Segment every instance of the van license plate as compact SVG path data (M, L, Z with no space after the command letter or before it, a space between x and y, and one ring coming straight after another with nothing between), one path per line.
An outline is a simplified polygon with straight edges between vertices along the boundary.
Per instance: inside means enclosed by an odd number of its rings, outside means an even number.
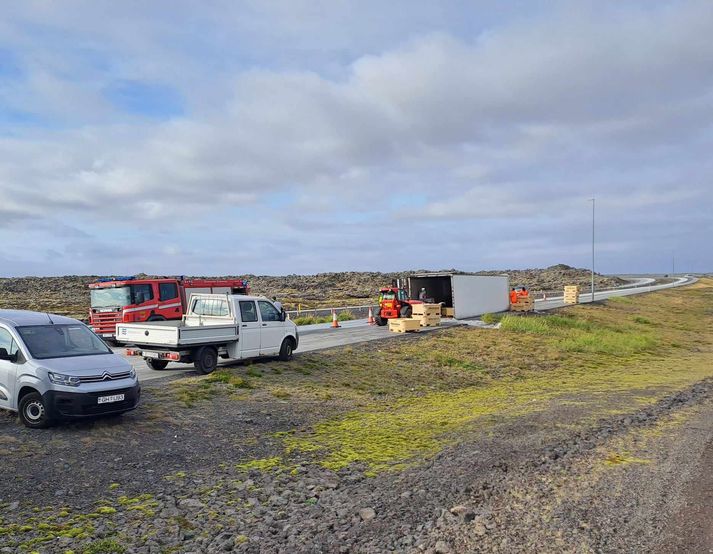
M123 401L125 399L125 395L123 394L118 394L116 395L106 396L102 397L98 397L98 404L101 404L117 402Z
M159 357L159 353L155 352L149 352L143 351L143 357L148 358L154 359L158 359Z

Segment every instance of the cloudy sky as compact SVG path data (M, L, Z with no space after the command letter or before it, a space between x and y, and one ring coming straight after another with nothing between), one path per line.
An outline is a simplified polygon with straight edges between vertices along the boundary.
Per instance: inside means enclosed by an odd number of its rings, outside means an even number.
M590 264L592 196L597 200L597 269L604 272L669 272L674 252L677 270L713 271L713 3L707 0L686 2L426 1L327 0L183 1L4 1L0 40L0 275L102 274L143 272L169 274L311 273L325 271L454 267L469 270Z

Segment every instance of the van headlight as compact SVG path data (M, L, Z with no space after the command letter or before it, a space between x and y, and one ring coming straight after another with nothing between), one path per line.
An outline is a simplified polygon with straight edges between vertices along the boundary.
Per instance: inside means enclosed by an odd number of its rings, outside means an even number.
M132 367L129 373L131 379L136 379L136 375L137 376L135 368Z
M79 377L62 374L49 371L48 376L49 380L54 384L58 385L69 386L75 387L80 385L81 381Z

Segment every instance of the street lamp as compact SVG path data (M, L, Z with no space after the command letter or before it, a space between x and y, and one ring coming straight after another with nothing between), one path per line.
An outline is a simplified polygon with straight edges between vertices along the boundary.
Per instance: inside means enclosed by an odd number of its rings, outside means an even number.
M592 256L591 279L591 301L594 302L595 277L594 273L595 253L595 198L591 198L592 206Z

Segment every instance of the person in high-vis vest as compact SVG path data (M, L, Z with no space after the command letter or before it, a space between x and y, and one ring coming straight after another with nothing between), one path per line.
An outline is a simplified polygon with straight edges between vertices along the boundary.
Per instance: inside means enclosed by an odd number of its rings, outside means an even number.
M516 288L511 288L510 295L510 303L512 304L516 304L518 299L518 295L515 289Z

